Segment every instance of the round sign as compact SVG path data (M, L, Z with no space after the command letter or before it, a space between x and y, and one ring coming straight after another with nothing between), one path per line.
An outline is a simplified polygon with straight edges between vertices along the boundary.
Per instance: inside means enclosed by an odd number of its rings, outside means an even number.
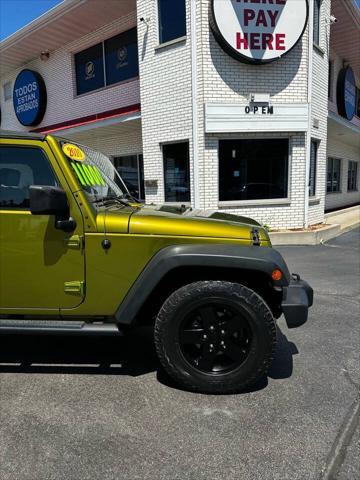
M257 64L269 63L280 58L291 50L301 38L307 25L309 5L307 0L212 0L212 17L210 21L214 35L222 48L233 57L243 62Z
M81 162L85 160L86 156L83 150L74 144L66 143L62 146L62 149L66 156L73 160Z
M25 69L19 73L15 81L13 93L13 102L15 113L19 122L25 126L30 126L39 124L45 114L47 102L47 96L45 84L40 74L31 70Z
M349 66L340 70L337 83L337 102L338 110L339 114L348 120L352 120L355 114L356 106L356 85L354 73L351 67Z

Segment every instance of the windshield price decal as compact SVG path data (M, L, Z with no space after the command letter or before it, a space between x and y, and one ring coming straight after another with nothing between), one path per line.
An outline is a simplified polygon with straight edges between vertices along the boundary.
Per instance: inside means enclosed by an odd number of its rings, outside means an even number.
M74 144L67 143L62 146L62 149L66 156L73 160L80 162L84 161L86 157L86 156L83 150Z
M86 165L82 163L72 162L71 161L71 165L78 179L83 186L88 186L92 187L101 186L105 186L107 185L102 176L100 170L96 166L90 165Z

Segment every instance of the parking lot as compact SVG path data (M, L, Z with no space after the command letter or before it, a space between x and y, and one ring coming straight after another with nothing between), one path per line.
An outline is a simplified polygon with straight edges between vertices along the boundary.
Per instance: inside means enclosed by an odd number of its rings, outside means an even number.
M158 364L146 331L139 332L130 338L77 338L29 336L0 336L0 480L8 480L185 479L329 479L350 480L359 478L360 464L359 408L360 282L359 230L354 230L323 245L312 247L279 247L292 271L299 272L315 289L315 300L307 325L295 330L287 329L284 319L280 318L277 353L268 378L263 380L251 391L237 395L213 396L189 393L176 388L158 370Z

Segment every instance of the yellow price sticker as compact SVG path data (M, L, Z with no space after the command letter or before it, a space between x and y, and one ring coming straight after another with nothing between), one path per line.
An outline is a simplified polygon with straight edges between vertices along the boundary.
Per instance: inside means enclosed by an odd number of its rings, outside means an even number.
M62 149L66 156L73 160L81 162L85 160L86 156L83 150L74 144L67 143L62 146Z

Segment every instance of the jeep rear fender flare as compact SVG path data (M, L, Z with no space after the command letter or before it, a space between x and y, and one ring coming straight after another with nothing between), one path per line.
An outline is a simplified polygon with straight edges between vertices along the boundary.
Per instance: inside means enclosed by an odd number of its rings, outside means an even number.
M284 276L277 282L277 286L287 286L291 278L286 264L280 253L271 247L259 247L235 245L213 244L189 244L187 245L174 245L163 248L152 257L130 289L115 313L116 322L123 325L131 325L140 309L154 289L166 274L179 267L201 267L226 268L255 271L264 273L270 277L274 269L280 269Z

